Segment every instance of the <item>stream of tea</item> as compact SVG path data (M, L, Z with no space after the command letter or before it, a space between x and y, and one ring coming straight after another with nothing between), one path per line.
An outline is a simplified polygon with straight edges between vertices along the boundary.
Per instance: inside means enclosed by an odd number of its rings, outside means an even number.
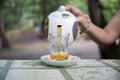
M52 54L52 52L50 56L52 60L67 60L69 55L69 54L62 51L61 46L62 46L61 42L62 38L65 38L63 37L62 36L62 32L61 34L62 30L62 26L60 25L58 25L57 28L57 53Z

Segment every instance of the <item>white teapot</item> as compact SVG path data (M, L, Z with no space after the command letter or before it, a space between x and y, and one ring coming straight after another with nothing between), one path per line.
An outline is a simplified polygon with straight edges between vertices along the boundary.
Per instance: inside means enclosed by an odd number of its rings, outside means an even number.
M60 6L58 10L55 11L48 15L48 17L46 21L45 22L45 32L47 37L49 35L47 34L53 33L57 33L57 26L60 25L62 26L62 32L60 33L70 33L69 42L68 40L68 45L72 43L75 39L77 35L77 31L78 31L76 19L74 15L68 11L65 10L65 6Z

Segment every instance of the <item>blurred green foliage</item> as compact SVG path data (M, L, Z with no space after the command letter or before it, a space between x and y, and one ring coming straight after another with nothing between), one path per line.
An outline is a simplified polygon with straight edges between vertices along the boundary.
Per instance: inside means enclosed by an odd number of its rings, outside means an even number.
M6 0L4 3L3 14L4 26L6 30L10 30L15 28L28 27L32 27L37 25L41 25L40 24L43 19L43 13L42 0ZM88 14L87 5L87 0L45 0L48 2L46 3L47 9L47 14L48 14L56 10L61 5L72 5L80 9L85 13ZM103 6L103 10L106 20L109 21L120 5L120 4L119 0L100 0L100 1Z
M108 22L112 17L112 15L113 17L118 8L120 8L120 0L100 0L101 3L103 7L103 12L106 19Z

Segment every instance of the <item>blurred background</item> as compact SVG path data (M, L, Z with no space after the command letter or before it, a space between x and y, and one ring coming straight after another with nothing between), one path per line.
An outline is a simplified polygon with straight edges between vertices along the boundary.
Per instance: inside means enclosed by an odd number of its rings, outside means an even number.
M118 9L119 7L120 9L120 0L0 0L0 59L39 59L41 55L44 55L49 53L49 44L46 39L44 33L45 33L44 28L44 24L45 20L50 13L58 9L60 5L72 5L78 8L85 13L89 15L93 23L94 23L102 28L104 28L106 24L107 24ZM93 41L85 34L80 35L78 34L76 41L69 47L73 49L72 50L70 49L71 54L77 55L83 58L89 59L109 59L113 58L117 59L120 58L120 50L119 39L113 44L109 46L102 48Z

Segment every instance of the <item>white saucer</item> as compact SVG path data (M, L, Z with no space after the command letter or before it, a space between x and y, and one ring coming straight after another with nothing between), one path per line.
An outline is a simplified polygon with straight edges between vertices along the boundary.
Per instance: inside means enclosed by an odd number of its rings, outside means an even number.
M80 57L69 55L69 59L67 60L62 61L52 60L50 59L50 55L43 55L45 56L41 56L41 60L47 64L53 66L58 66L65 67L72 66L76 64L79 59L80 61Z

